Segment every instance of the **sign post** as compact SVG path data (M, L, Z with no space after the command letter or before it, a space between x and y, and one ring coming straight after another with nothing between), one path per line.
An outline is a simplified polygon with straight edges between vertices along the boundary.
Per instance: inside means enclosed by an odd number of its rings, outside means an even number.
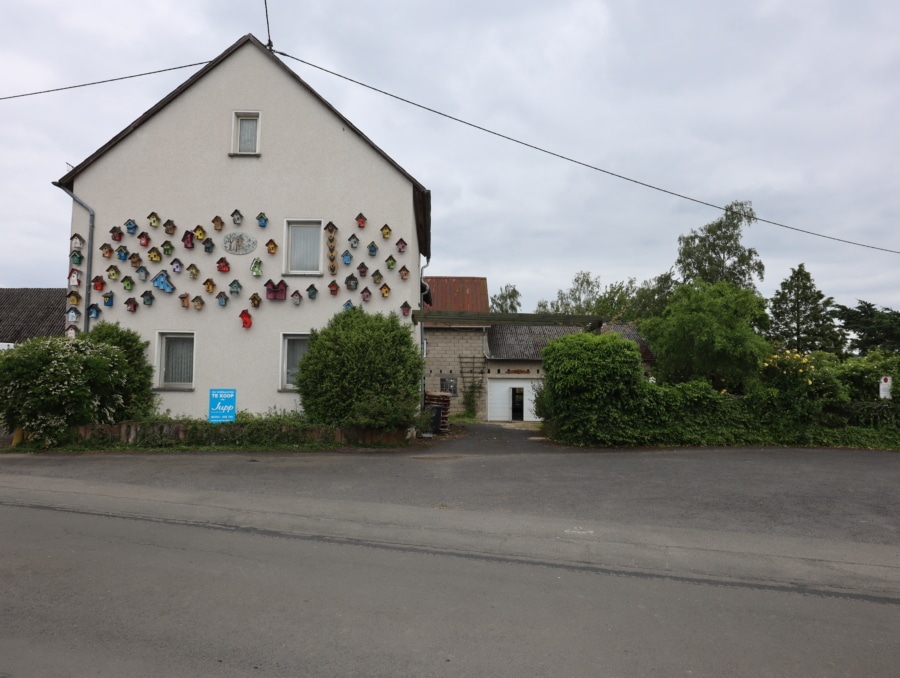
M883 376L880 381L879 388L879 395L881 399L892 399L891 391L892 381L892 377L888 376Z
M235 421L236 409L236 389L210 389L208 422L212 423L231 422Z

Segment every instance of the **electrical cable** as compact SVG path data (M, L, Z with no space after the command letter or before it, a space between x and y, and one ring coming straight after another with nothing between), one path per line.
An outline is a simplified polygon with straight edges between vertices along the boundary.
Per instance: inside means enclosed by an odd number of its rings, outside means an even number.
M267 30L268 41L266 45L271 52L273 49L273 44L270 27L268 11L267 0L264 0L264 4Z

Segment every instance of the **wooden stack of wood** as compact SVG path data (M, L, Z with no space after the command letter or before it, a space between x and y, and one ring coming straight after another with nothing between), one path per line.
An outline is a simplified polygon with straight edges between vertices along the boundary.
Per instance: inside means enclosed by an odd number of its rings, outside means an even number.
M440 432L443 433L449 432L450 427L449 420L449 414L452 394L445 392L440 392L426 391L424 402L425 411L430 411L433 406L441 406L440 427Z

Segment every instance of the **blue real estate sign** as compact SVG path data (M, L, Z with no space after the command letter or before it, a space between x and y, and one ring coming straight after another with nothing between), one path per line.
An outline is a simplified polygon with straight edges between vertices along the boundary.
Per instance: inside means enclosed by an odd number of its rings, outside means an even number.
M235 421L236 409L236 389L210 389L209 408L209 412L208 421L212 423L229 422Z

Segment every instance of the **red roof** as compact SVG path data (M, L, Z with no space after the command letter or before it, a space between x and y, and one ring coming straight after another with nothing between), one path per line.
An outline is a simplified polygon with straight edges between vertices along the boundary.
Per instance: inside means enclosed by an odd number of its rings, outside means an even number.
M431 289L432 304L425 310L444 311L460 311L486 313L490 311L490 305L488 292L487 279L483 277L425 277L424 281Z

